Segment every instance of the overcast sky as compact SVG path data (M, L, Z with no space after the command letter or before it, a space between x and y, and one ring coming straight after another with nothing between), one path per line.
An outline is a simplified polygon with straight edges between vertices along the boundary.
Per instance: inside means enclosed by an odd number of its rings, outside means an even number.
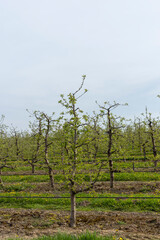
M77 0L0 0L0 114L5 114L5 123L12 124L20 129L27 129L29 118L26 109L31 111L38 110L42 110L49 114L53 112L59 113L63 109L58 103L60 93L67 94L76 90L80 85L83 73L87 75L84 87L88 89L88 93L79 102L81 108L88 112L98 109L95 103L95 99L101 104L105 101L116 101L122 103L128 102L129 107L120 107L119 113L123 116L130 117L138 116L145 111L145 107L148 106L148 110L154 114L160 114L160 101L157 97L160 92L160 0L154 0Z

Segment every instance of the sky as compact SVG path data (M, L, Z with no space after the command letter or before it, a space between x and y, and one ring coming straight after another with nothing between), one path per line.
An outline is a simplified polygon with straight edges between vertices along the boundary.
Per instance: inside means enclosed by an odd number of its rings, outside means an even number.
M124 103L128 102L128 107L120 106L114 113L131 119L145 111L146 105L149 112L156 116L160 115L160 99L156 97L160 92L160 1L158 0L80 0L41 0L0 0L0 115L5 115L5 121L8 125L12 124L19 129L27 129L30 118L26 108L31 112L37 110L43 111L50 115L54 111L57 115L64 110L58 103L60 99L60 94L67 94L76 90L80 86L83 73L86 77L84 88L89 90L79 101L79 106L86 112L99 111L95 101L102 105L104 101Z

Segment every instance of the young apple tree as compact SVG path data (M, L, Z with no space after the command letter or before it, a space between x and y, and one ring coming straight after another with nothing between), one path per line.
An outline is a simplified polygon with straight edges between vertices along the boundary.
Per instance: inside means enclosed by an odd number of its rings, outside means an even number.
M158 135L159 123L159 119L157 118L158 119L153 118L151 113L148 112L147 107L146 110L145 114L141 114L144 116L144 123L147 127L147 129L146 133L148 134L148 138L152 151L154 159L154 166L156 170L157 164L158 159L159 161L158 150L158 143L157 145L159 134Z
M41 148L41 150L40 157L43 159L48 169L48 173L50 180L50 184L52 188L53 190L54 188L54 179L53 168L51 162L51 156L50 152L53 142L51 138L50 139L50 135L53 131L55 119L54 121L53 117L54 113L50 116L43 112L37 111L35 111L34 114L35 117L38 121L38 132L37 145L36 149L37 155L40 151Z
M37 111L29 115L35 118L34 121L29 123L30 131L21 133L22 137L21 139L21 143L19 148L20 150L20 158L29 165L31 166L32 174L35 174L35 168L40 161L42 153L42 140L43 142L42 135L42 119L39 115Z
M3 123L4 119L4 116L2 116L0 120L0 184L3 188L3 182L1 177L2 171L4 168L8 168L13 169L11 162L13 155L13 147L11 139L7 131L7 126Z
M68 94L67 98L64 97L64 95L61 95L61 100L58 102L67 110L63 115L63 127L62 129L64 142L63 143L65 153L64 154L62 167L65 179L65 183L66 183L70 191L71 205L70 226L75 228L76 224L76 194L92 189L99 176L102 167L102 163L93 163L93 167L97 166L96 167L96 174L89 171L90 178L90 182L85 181L85 176L84 172L87 168L91 169L88 163L83 157L83 147L93 140L90 134L90 130L91 132L88 116L84 114L82 110L77 106L78 101L87 91L86 89L81 93L84 83L86 77L85 74L82 78L82 82L79 88L73 93Z
M100 114L103 118L104 116L104 125L105 129L104 140L106 141L107 147L106 149L107 153L107 157L109 165L110 181L110 188L113 188L114 177L113 158L113 154L118 154L120 151L120 147L118 147L119 138L121 137L121 128L123 128L124 127L123 122L124 118L116 117L112 112L113 110L122 104L117 103L115 102L112 104L108 103L110 102L105 102L103 106L100 106L99 104L100 110ZM128 104L124 104L122 105L126 105Z

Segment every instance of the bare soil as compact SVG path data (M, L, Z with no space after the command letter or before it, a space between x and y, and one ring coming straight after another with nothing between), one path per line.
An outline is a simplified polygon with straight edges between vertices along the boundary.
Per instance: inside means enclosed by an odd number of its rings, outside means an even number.
M135 240L153 240L160 239L160 214L152 213L119 212L77 212L77 227L73 229L69 227L69 212L67 211L36 210L13 209L0 209L0 239L6 239L10 237L20 237L24 239L31 239L34 237L45 235L52 235L58 232L65 232L75 234L81 233L87 230L91 231L95 231L103 235L107 235L110 234L124 238Z
M123 193L126 194L143 193L147 193L154 194L158 192L156 191L160 192L160 182L156 181L158 182L151 181L153 182L144 182L136 181L138 182L128 181L126 182L114 182L114 188L112 189L110 189L110 183L108 182L97 182L94 187L94 190L98 193L106 193L104 192L121 194ZM36 185L33 190L32 188L30 191L30 192L39 193L53 193L53 191L49 184L50 183L36 183ZM65 192L66 189L62 186L64 185L55 184L55 189L56 191Z
M82 211L77 212L77 227L73 229L69 227L69 211L34 210L14 209L0 209L0 240L4 240L13 237L20 237L24 239L30 239L44 235L52 235L58 232L64 232L74 234L85 232L86 230L95 231L103 235L112 235L134 240L153 240L160 239L160 213L154 213L122 212L102 212L92 211L88 212ZM94 189L97 193L110 192L119 194L124 193L128 194L135 193L147 193L154 194L160 191L160 182L131 182L114 182L114 190L110 190L109 182L96 182ZM36 183L33 189L26 189L27 192L42 193L53 193L53 191L48 183ZM66 190L62 185L56 184L56 192L65 192ZM85 200L82 204L88 204ZM9 183L4 185L10 185Z

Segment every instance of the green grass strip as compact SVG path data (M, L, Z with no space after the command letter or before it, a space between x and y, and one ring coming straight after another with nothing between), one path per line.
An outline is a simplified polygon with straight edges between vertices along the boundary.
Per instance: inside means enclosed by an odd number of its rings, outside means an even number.
M160 181L160 176L159 172L132 172L128 173L115 173L114 176L114 180L117 181ZM2 179L4 183L27 183L49 182L49 176L47 175L33 175L27 176L23 175L25 176L2 176ZM110 180L110 176L109 173L106 173L102 172L98 180L101 181L108 181ZM55 182L58 182L65 181L65 179L64 175L59 174L54 176ZM89 175L87 174L82 174L82 176L85 181L89 181L91 180Z
M77 200L76 198L77 206L77 210L82 211L110 211L108 210L117 211L149 211L160 212L160 200L153 197L160 197L160 195L140 194L136 194L128 195L124 194L120 195L116 194L88 194L82 193L77 195ZM0 208L21 208L30 209L61 210L70 210L70 198L56 198L58 199L49 198L55 196L52 194L32 194L22 193L20 194L11 192L13 193L4 193L0 195L7 198L0 198ZM69 197L69 194L60 195L64 197ZM149 199L137 199L140 197L146 197ZM101 198L86 198L89 197L94 197L94 195ZM122 199L122 197L126 198L129 197L134 197L127 199ZM18 198L21 196L27 198ZM113 198L118 196L118 199ZM38 197L36 198L29 198L31 197ZM14 197L16 198L9 198Z
M124 240L124 238L112 236L101 236L95 233L85 232L87 233L83 233L76 236L74 235L63 233L59 233L53 236L44 236L36 238L31 239L33 240L116 240L121 239L119 240ZM10 240L23 240L22 238L18 238L14 239L12 238L7 239Z

